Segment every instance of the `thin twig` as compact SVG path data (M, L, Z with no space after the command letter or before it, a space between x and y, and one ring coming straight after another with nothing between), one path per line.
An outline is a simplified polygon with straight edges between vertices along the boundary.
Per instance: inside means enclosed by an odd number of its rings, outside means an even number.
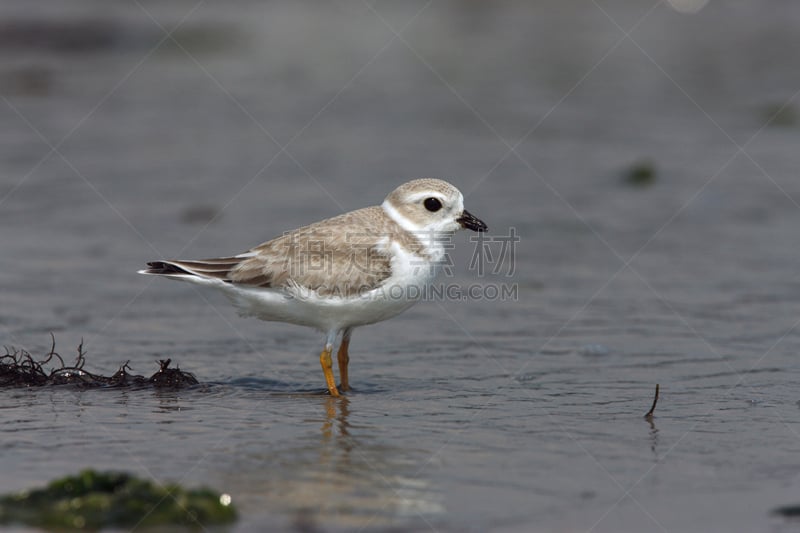
M654 414L654 411L656 407L659 397L659 392L660 388L659 384L656 384L655 392L653 402L651 407L649 411L643 416L647 419L652 419Z
M62 369L65 365L63 360L59 354L55 352L55 341L54 334L50 331L51 339L51 349L47 355L47 359L38 363L42 366L50 362L54 356L58 358L61 364Z
M75 365L75 368L82 370L85 363L85 353L83 350L83 346L84 340L82 337L77 349L77 357Z

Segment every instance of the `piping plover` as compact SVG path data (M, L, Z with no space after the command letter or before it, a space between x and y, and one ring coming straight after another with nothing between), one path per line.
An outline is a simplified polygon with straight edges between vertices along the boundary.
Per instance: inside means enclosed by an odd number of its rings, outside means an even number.
M486 224L464 209L462 193L450 183L436 179L418 179L403 184L390 193L381 205L363 208L293 230L238 255L207 260L167 260L148 262L148 268L139 272L211 286L223 291L243 315L254 316L263 320L285 322L313 327L325 333L326 337L320 360L330 394L334 396L350 388L348 378L349 344L354 327L382 321L401 313L419 300L445 258L446 247L456 230L464 228L480 232L488 230ZM333 345L341 332L342 338L337 354L341 387L336 386L332 368Z

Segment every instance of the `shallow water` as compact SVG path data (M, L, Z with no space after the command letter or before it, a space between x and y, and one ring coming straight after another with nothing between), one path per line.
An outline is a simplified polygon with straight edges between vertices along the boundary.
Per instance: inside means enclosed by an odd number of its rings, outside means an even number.
M204 384L182 391L41 389L0 390L2 492L30 487L89 466L129 470L158 480L208 485L231 494L242 515L234 530L603 531L782 531L796 526L770 514L773 507L800 502L798 371L800 182L796 177L800 75L795 63L800 7L792 2L710 2L694 16L677 12L671 2L456 2L374 3L341 1L320 6L302 2L38 3L11 0L0 6L0 270L2 343L44 354L54 331L60 353L67 358L83 337L90 370L110 373L127 360L140 375L153 372L158 358L170 357ZM431 175L448 179L465 191L467 208L488 223L493 237L519 235L514 257L501 262L498 240L484 275L469 267L476 244L460 234L447 284L516 287L518 297L429 300L391 321L356 330L351 349L352 393L339 400L325 396L317 356L322 336L304 328L239 318L222 298L187 285L135 275L148 259L234 254L292 227L380 201L388 191L407 179ZM625 171L643 160L655 166L655 182L638 188L624 182ZM662 389L654 420L644 421L657 382Z

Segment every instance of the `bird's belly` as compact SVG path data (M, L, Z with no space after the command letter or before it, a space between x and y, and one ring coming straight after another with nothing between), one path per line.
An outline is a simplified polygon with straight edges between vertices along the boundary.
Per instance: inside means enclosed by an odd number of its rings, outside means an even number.
M424 293L423 287L413 286L404 287L402 291L395 286L390 289L381 287L353 297L325 297L312 292L305 294L293 294L276 290L232 286L228 285L228 290L224 291L241 315L254 317L267 321L275 321L307 326L326 331L375 323L388 319L406 310L418 301Z

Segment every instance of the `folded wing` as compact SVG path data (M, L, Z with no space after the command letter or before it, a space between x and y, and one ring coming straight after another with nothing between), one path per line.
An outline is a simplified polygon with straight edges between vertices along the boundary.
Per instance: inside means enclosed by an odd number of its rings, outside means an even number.
M270 289L289 289L298 287L329 296L350 296L376 288L391 275L391 263L385 245L393 228L374 223L376 217L366 208L295 230L258 246L246 253L230 257L199 260L169 260L149 262L143 273L193 281L210 281L215 279L227 283Z

